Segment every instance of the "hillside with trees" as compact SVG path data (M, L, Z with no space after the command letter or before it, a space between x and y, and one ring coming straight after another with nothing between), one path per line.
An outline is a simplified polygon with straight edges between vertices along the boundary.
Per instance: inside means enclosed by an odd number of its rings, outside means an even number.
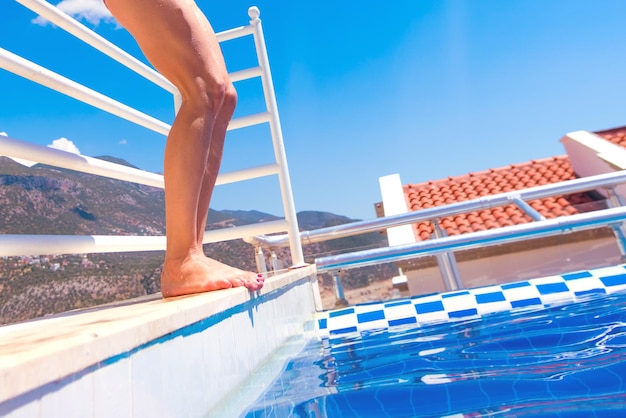
M164 235L164 214L163 191L159 189L38 164L30 168L0 156L0 234L33 234ZM156 293L160 291L159 281L163 251L123 253L55 255L49 254L25 257L0 257L0 325L42 316ZM340 239L304 246L305 261L312 263L316 257L357 249L373 248L386 245L385 236L379 233L370 233L360 236ZM205 245L204 252L210 257L245 270L256 270L253 247L240 239ZM272 215L256 211L210 210L206 229L215 229L277 219ZM396 272L389 265L351 270L340 274L346 289L362 287L376 280L389 280ZM307 211L298 214L299 225L304 231L355 221L346 217L325 212ZM333 285L330 275L319 275L321 287L328 290ZM289 249L277 250L280 259L290 259ZM127 163L110 157L100 157L111 161Z

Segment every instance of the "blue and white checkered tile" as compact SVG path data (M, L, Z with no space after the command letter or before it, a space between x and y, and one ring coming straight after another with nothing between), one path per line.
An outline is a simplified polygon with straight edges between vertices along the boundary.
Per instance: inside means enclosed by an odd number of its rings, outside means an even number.
M576 301L591 294L609 294L626 290L626 264L609 267L498 285L490 286L398 300L365 304L329 311L320 312L316 316L316 323L318 334L321 338L338 337L370 330L387 329L399 326L418 325L478 317L487 314L521 308L533 308Z

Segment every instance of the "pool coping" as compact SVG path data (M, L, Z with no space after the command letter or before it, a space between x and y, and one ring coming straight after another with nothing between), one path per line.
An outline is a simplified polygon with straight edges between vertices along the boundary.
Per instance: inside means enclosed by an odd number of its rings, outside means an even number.
M20 323L0 327L0 403L7 401L52 382L56 382L144 345L234 307L252 302L297 282L315 276L315 266L307 266L268 278L260 291L251 292L244 288L237 288L173 298L164 299L158 294L91 308L82 309Z

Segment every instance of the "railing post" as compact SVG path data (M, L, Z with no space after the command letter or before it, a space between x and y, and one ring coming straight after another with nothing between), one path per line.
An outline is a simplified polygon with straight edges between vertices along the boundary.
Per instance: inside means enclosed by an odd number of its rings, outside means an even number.
M508 197L509 200L516 204L518 208L519 208L526 214L534 221L539 221L547 219L542 215L529 204L522 199L520 195L513 195Z
M279 261L275 251L271 249L271 254L270 258L271 266L273 274L278 274L278 272L281 268L280 265L280 261Z
M262 71L262 82L267 110L270 114L270 128L276 161L279 167L278 175L284 212L288 225L289 240L292 259L292 267L300 267L305 265L292 190L283 139L274 89L261 22L259 18L260 12L257 7L251 7L248 11L251 26L254 28L253 33L258 60Z
M446 288L449 291L457 290L463 288L454 252L446 252L436 255L437 260L443 277ZM434 234L436 238L442 238L448 236L440 226L438 220L431 221L434 227Z
M346 300L338 270L332 271L332 276L334 283L335 292L336 300L335 307L343 306L348 306L348 301Z
M626 232L624 227L624 223L618 223L610 225L610 226L614 233L616 240L617 245L620 252L622 261L626 260ZM623 206L622 200L619 194L615 191L615 187L607 187L606 190L609 198L608 201L608 207L614 208Z
M256 250L255 253L255 258L257 266L257 272L262 274L266 274L267 272L267 264L266 266L265 258L262 247L259 246Z

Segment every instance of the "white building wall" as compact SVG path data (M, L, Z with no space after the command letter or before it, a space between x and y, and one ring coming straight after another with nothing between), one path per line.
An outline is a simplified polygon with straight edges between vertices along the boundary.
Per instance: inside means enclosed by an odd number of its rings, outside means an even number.
M626 169L626 149L611 142L593 133L586 131L578 131L569 133L561 139L561 141L567 153L575 173L580 177L585 177L614 172L620 170ZM616 191L626 203L626 185L621 185L616 188ZM597 191L607 196L605 191L601 189Z
M408 209L399 173L378 178L382 197L385 217L407 213ZM387 229L387 234L389 246L408 244L416 242L414 233L411 225L404 225Z
M463 287L467 288L512 282L526 279L607 266L618 264L622 262L621 254L614 238L607 238L571 243L567 243L567 236L564 236L564 243L560 245L502 255L491 256L478 259L458 262L458 268ZM418 270L404 271L408 279L409 293L413 296L446 291L438 266Z

